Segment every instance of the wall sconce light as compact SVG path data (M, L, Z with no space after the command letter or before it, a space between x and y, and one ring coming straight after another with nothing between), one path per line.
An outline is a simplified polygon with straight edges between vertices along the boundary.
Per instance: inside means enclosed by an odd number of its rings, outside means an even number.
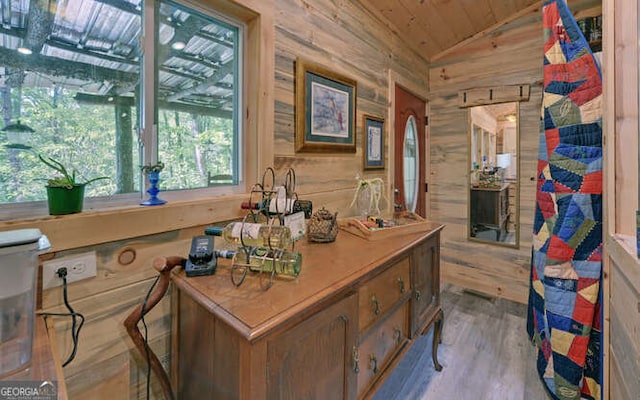
M4 146L8 148L21 149L29 149L32 147L28 143L32 135L35 131L27 125L21 124L19 118L16 124L9 124L0 130L1 131L6 133L9 144Z

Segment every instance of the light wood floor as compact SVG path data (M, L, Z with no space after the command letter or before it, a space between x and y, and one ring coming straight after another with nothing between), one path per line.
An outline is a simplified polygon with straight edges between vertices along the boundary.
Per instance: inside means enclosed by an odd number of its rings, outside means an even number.
M489 299L464 291L457 287L448 285L443 288L442 301L444 320L442 341L438 349L438 358L443 367L441 372L435 371L431 356L431 348L433 329L428 334L421 337L376 394L375 400L545 400L549 398L535 370L535 347L529 342L526 330L526 306L502 299Z

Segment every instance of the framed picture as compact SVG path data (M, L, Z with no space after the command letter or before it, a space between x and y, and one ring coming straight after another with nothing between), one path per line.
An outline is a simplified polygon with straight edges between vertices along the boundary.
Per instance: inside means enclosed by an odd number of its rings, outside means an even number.
M368 115L364 115L363 120L363 145L364 169L384 169L384 120L381 118Z
M295 97L296 111L295 152L356 152L355 131L356 97L356 81L317 65L298 58L296 64Z

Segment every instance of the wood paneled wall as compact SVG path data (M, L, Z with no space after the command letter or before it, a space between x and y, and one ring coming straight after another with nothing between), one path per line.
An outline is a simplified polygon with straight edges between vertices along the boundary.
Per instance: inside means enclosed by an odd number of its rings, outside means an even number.
M638 338L640 334L640 271L638 267L640 263L633 255L635 244L632 239L622 245L614 237L609 237L606 244L609 260L609 275L610 287L609 294L610 306L607 320L609 331L607 337L610 344L605 350L605 357L608 361L609 375L608 373L610 399L636 399L640 392L640 342Z
M367 178L380 177L388 182L388 169L364 173L362 167L362 118L364 113L385 118L385 152L386 158L385 165L389 165L388 73L390 68L419 87L427 89L427 65L421 57L412 51L383 25L375 20L359 3L353 1L301 0L277 0L276 5L277 9L276 34L275 145L274 149L276 170L292 167L296 171L299 195L318 198L313 207L325 206L330 209L339 211L339 216L346 216L353 213L349 206L357 184L356 176ZM296 153L294 149L295 114L294 87L295 61L297 57L320 64L357 81L356 153L346 154L330 154Z
M429 88L431 147L431 219L444 223L442 257L442 274L445 281L467 288L520 302L527 302L535 199L535 181L539 138L542 83L542 54L543 38L541 10L538 8L500 28L447 54L448 55L429 66ZM458 108L458 91L470 88L526 84L531 86L530 101L520 103L520 248L516 249L467 241L468 190L467 182L468 148L467 109ZM588 0L569 3L575 15L599 13L601 2Z
M388 120L389 70L427 91L427 65L421 57L412 51L388 29L355 2L324 0L275 0L275 129L266 140L273 142L274 152L273 163L280 181L286 168L294 167L297 177L297 190L300 197L313 200L314 209L325 207L344 216L354 213L349 206L356 187L356 176L388 179L388 169L364 174L362 168L362 116L365 112ZM162 212L137 213L127 220L135 221L134 232L141 232L142 227L151 227L150 233L160 231L159 225L165 224L167 232L153 233L133 237L124 218L96 215L97 226L75 229L73 235L80 229L87 235L96 228L98 237L108 237L109 242L83 241L92 245L74 246L77 240L65 240L63 234L53 234L52 243L69 243L63 250L55 253L55 258L92 250L97 254L98 277L71 284L69 290L71 305L86 317L76 358L64 371L70 399L145 399L146 363L133 347L121 323L134 306L142 301L156 274L150 265L156 255L187 255L191 237L202 232L205 225L240 215L240 211L229 211L230 205L197 204L188 218L165 206ZM295 154L294 147L294 62L298 57L320 64L357 80L357 152L353 154ZM167 368L170 362L170 303L166 298L146 318L151 346ZM46 290L42 295L42 307L49 312L64 312L61 289ZM59 318L56 324L60 352L64 358L71 350L69 335L70 323ZM161 398L161 391L152 376L152 398ZM237 196L228 198L227 204L241 203ZM88 217L77 222L89 225L93 219ZM193 223L194 215L203 217L200 223ZM56 225L50 221L45 221L43 226ZM121 230L120 239L114 232Z
M604 116L605 144L605 213L606 217L605 234L605 285L604 289L605 305L605 343L610 345L604 347L606 386L610 400L637 398L640 391L640 277L640 261L636 255L636 239L633 212L637 209L638 163L637 146L639 134L638 107L638 29L639 23L637 3L619 0L604 0L603 5L605 14L603 38L604 62L606 66L604 80L605 112Z

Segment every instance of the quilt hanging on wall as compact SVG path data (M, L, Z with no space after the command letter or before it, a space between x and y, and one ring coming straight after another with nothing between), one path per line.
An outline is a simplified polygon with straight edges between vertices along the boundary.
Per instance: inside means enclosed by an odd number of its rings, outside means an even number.
M537 172L536 206L535 210L527 326L529 337L537 347L537 370L551 398L559 400L601 399L601 308L602 242L602 87L601 74L588 44L564 0L550 0L543 3L544 51L544 75L540 139Z

